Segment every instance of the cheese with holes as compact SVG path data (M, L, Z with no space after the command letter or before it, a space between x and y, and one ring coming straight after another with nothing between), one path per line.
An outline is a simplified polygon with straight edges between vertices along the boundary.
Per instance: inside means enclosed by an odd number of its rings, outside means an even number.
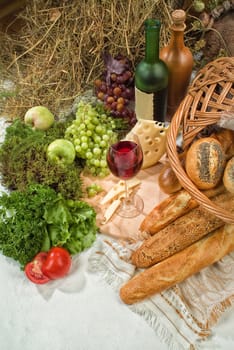
M142 168L143 169L147 168L156 164L165 153L166 151L166 139L168 128L165 124L161 122L157 122L150 120L139 120L130 132L136 133L140 141L143 150L144 158ZM128 134L125 138L128 139Z

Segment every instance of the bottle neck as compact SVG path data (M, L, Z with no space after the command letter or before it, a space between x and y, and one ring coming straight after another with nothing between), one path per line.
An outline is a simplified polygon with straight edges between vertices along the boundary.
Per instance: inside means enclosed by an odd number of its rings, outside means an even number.
M172 26L171 31L171 39L169 43L169 46L174 48L178 48L179 49L185 47L184 42L184 30L178 30L177 28L173 28Z
M151 26L146 27L145 32L145 61L148 63L153 63L158 61L159 59L159 40L160 30L160 26L158 23L158 26L150 27Z

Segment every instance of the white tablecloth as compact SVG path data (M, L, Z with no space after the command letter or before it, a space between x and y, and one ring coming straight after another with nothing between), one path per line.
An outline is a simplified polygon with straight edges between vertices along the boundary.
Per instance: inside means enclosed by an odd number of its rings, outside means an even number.
M1 320L0 331L0 350L6 350L49 350L53 349L60 350L95 350L99 349L106 350L151 350L155 349L166 350L167 346L162 344L152 328L138 315L132 312L119 298L118 294L96 274L88 273L87 262L90 250L80 255L75 263L75 270L70 281L71 286L70 291L65 289L63 281L59 281L55 287L48 291L48 287L44 288L40 289L26 278L24 274L14 262L0 254L0 316ZM213 330L213 335L202 345L202 349L223 350L234 350L234 334L233 330L234 318L234 309L232 308L223 315ZM66 287L69 289L69 279Z
M68 278L56 281L52 284L39 287L29 281L14 261L0 254L0 350L83 350L156 350L167 350L167 346L161 342L155 332L141 316L131 311L119 298L118 293L105 283L99 275L88 272L88 258L90 254L90 249L75 258L73 266L74 271ZM234 350L234 334L233 330L234 318L234 308L232 307L222 315L218 323L213 329L213 334L200 347L204 350ZM0 139L3 139L5 123L1 117L0 122Z

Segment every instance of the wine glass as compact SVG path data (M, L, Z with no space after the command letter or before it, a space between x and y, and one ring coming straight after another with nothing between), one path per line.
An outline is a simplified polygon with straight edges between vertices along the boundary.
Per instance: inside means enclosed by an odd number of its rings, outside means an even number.
M144 205L142 198L138 195L133 193L129 194L128 183L128 179L132 178L140 171L143 161L143 153L138 136L132 132L127 135L127 139L123 139L114 143L109 148L107 154L107 163L110 170L112 174L121 179L125 181L125 190L124 197L117 212L121 217L130 218L134 217L138 215L142 212Z

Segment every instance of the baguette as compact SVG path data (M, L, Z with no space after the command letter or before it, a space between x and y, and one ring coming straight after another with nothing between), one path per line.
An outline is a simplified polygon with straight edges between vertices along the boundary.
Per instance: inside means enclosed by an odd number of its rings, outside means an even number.
M187 191L183 189L174 194L171 195L164 200L151 211L145 218L142 222L140 226L140 231L148 233L153 235L165 227L179 217L180 217L194 208L198 206L197 202ZM222 185L213 189L205 191L204 192L205 195L210 198L218 195L225 192L225 187Z
M185 248L203 237L210 232L224 225L224 222L219 218L207 211L204 207L198 206L168 225L153 236L152 236L145 240L137 250L133 252L131 257L132 262L135 266L143 268L151 266L158 262L163 260ZM226 192L215 197L213 200L216 204L219 204L222 208L227 209L232 212L234 212L234 194Z
M157 264L152 267L145 270L134 277L121 287L120 292L120 296L123 302L127 304L131 304L135 303L162 291L176 284L181 282L202 269L216 262L234 250L234 225L226 224L200 240L180 252Z

